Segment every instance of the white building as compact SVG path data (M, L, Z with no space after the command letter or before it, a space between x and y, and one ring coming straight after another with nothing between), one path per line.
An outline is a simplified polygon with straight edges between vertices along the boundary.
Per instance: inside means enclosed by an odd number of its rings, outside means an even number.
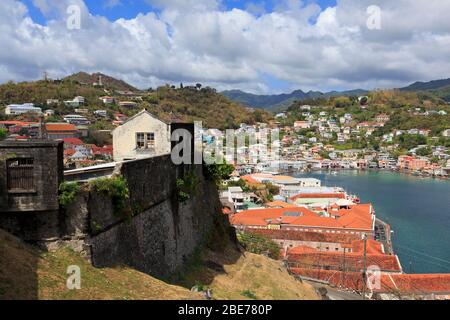
M71 100L64 101L64 104L67 106L76 108L79 107L85 103L85 98L81 96L78 96Z
M55 115L55 111L50 109L46 110L45 111L45 116L47 116L47 117Z
M167 154L170 154L171 146L170 125L158 119L147 111L144 110L132 117L122 125L118 127L112 132L114 149L114 161L118 161L138 159Z
M307 121L296 121L294 124L294 128L297 129L309 129L311 126L309 122Z
M105 96L103 97L98 98L105 104L110 104L114 103L114 99L113 97Z
M244 193L241 187L229 187L228 190L227 194L228 198L228 201L234 204L235 210L237 212L244 210L244 204L245 198Z
M107 117L107 111L105 110L96 110L94 113L94 115L102 117Z
M299 185L302 187L321 187L321 182L319 179L309 178L299 178Z
M8 105L5 109L5 114L8 115L17 115L27 113L35 113L40 114L42 113L42 109L38 107L35 107L33 103L26 103L24 104L14 104Z
M80 115L65 115L64 117L64 121L65 121L68 123L75 125L88 125L92 123L86 118Z
M46 104L50 106L51 105L55 105L59 104L59 100L57 99L47 99Z

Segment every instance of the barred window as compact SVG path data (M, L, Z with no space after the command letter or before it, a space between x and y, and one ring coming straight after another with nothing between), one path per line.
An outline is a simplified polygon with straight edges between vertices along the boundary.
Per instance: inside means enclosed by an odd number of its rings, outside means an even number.
M11 159L7 161L7 185L8 191L21 191L19 192L33 191L35 190L34 179L34 159L30 158L20 158L16 159Z

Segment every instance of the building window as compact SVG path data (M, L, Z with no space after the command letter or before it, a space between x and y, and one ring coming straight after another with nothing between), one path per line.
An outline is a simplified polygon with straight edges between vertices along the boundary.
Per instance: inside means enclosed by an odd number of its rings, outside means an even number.
M136 148L139 149L151 149L155 147L155 134L153 133L137 133L136 136Z
M35 192L34 177L34 160L31 158L21 158L19 159L11 159L7 161L7 185L8 191L17 192Z

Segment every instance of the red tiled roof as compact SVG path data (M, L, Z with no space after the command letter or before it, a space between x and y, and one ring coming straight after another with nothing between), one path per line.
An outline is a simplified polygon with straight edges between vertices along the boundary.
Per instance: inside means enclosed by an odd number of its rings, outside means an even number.
M403 294L429 294L433 293L440 294L450 294L450 274L382 274L381 279L380 288L373 289L376 292L382 293ZM319 270L304 268L291 268L291 272L295 274L301 275L317 279L326 281L336 286L354 290L361 292L363 287L362 277L360 272L343 272L331 270Z
M364 257L363 252L350 252L346 253L338 252L325 252L313 249L306 252L303 247L299 249L291 249L288 253L288 261L299 267L321 269L330 269L343 271L344 269L348 271L359 271L364 269ZM389 272L401 272L402 270L397 256L380 253L373 254L369 253L366 256L366 266L378 266L382 271Z
M308 232L280 229L282 230L264 229L251 229L250 228L246 229L246 233L247 232L264 236L271 239L278 240L286 240L314 242L333 243L348 244L356 240L360 239L360 236L353 234L322 233L318 232Z
M308 209L301 207L276 209L272 208L270 209L248 210L235 215L231 219L232 225L255 226L267 226L270 224L278 224L310 227L327 228L369 230L373 230L373 216L371 210L372 206L369 204L367 205L354 205L349 207L349 209L340 209L346 212L341 212L342 216L337 219L330 217L323 217ZM299 213L298 217L288 213Z
M94 155L112 155L113 153L113 147L108 145L109 146L99 147L95 145L89 145Z
M64 157L69 157L75 154L77 152L73 149L66 149L68 150L64 150Z
M371 239L367 239L366 248L366 252L369 254L384 254L383 245L383 244L377 241ZM352 242L352 252L362 253L364 250L364 241L362 240L356 240Z
M295 208L296 206L292 204L287 203L282 201L274 201L272 202L266 203L266 206L272 208Z
M48 131L78 131L78 130L75 125L66 123L60 123L56 124L45 124L47 132Z
M247 182L252 183L258 183L260 182L255 179L250 175L245 175L247 176L241 176L241 179Z
M15 136L14 138L17 140L26 140L31 138L27 136L26 136Z
M16 121L0 121L0 125L11 126L19 126L24 127L28 126L40 124L38 122L34 122Z
M67 138L63 139L63 140L65 144L76 145L82 145L84 144L83 141L77 138Z

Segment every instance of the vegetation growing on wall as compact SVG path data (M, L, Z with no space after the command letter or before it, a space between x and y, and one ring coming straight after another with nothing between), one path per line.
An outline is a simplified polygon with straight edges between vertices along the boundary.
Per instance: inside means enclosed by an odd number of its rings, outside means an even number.
M64 208L66 208L75 201L77 195L81 188L78 182L64 182L60 184L59 191L60 193L58 198L60 205Z
M117 176L109 178L103 178L97 179L91 182L91 187L96 191L103 194L108 197L112 199L114 208L114 214L119 215L125 214L128 212L127 208L129 208L129 190L127 182L125 178L121 176Z
M187 173L186 173L182 179L177 179L177 186L178 198L180 202L184 202L190 199L191 199L191 197L196 195L199 183L199 179L194 170L191 171Z
M257 234L247 233L238 233L237 237L240 243L244 246L246 250L252 253L259 254L264 254L268 256L273 259L278 259L280 255L280 247L277 243L270 239Z

